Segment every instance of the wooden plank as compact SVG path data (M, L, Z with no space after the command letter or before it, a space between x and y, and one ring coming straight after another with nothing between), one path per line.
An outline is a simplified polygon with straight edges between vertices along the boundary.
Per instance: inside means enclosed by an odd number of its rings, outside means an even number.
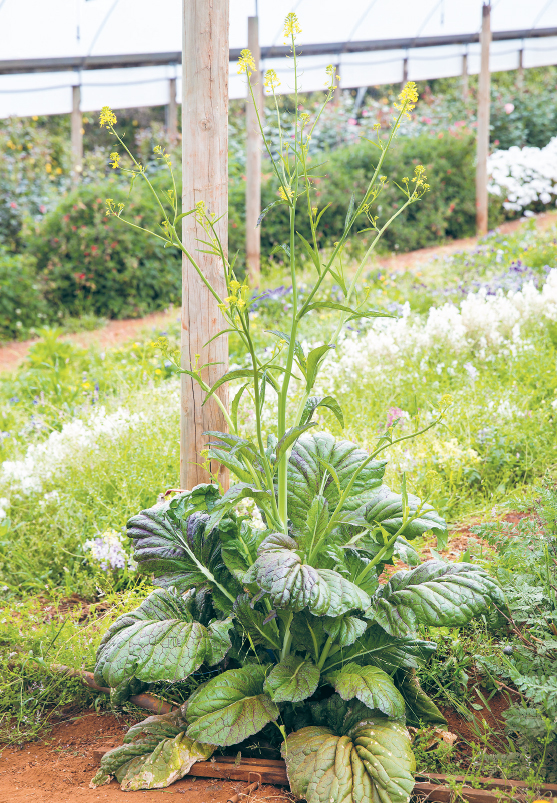
M528 789L532 787L524 781L508 779L499 779L487 777L474 778L474 782L482 786L489 788L511 789L516 788ZM470 776L460 775L452 775L429 773L417 773L415 778L425 778L445 782L450 779L459 783L470 783L471 779ZM557 792L557 784L543 784L539 789L543 792Z
M217 778L252 782L259 779L263 783L285 786L289 785L284 762L280 761L249 759L242 759L237 765L234 758L223 762L223 757L217 757L214 761L196 762L189 771L188 776Z
M175 144L177 140L178 130L178 113L177 106L176 85L177 83L176 78L169 78L169 101L166 112L166 124L168 137L171 144Z
M490 68L489 61L491 37L491 29L490 20L491 4L484 4L482 8L481 51L480 73L478 90L477 137L476 193L476 229L479 236L486 235L488 228L487 160L489 151L490 92Z
M214 226L222 244L227 249L228 159L228 80L229 0L184 0L183 7L184 50L182 92L183 211L189 211L202 200L209 214L220 220ZM205 346L207 342L226 326L216 300L202 282L185 254L183 258L181 361L183 367L189 370L196 364L212 364L202 371L202 378L211 386L226 372L228 364L228 337L223 335ZM225 420L215 400L211 399L203 406L205 394L191 377L181 374L180 488L191 489L197 484L211 481L209 475L203 468L201 454L207 440L203 432L210 430L226 431ZM183 243L196 260L203 274L222 299L227 295L222 265L217 257L197 250L207 248L199 243L209 238L194 214L183 218ZM221 467L219 478L226 491L228 485L228 472ZM217 392L226 407L228 396L226 383Z
M79 183L82 171L83 155L83 127L82 114L80 106L81 98L81 90L80 86L72 86L72 101L71 124L71 178L74 185Z

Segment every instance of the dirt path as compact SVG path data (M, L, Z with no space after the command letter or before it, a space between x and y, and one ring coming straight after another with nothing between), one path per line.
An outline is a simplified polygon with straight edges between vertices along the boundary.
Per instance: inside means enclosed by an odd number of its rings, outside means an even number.
M116 781L96 789L89 788L89 783L98 768L98 757L94 754L121 744L123 735L134 720L129 717L116 717L110 714L100 715L87 710L74 718L56 725L44 741L29 743L20 748L5 748L0 754L0 803L104 803L130 803L136 799L149 803L161 803L162 794L178 796L188 803L226 803L229 797L246 789L247 782L186 778L173 784L168 789L136 792L122 792ZM292 799L285 789L266 785L250 796L250 803L291 803Z
M68 335L64 339L85 348L94 343L102 347L116 346L129 340L145 330L154 330L158 332L179 317L179 310L175 308L164 312L154 313L140 319L132 319L109 322L106 326L98 330ZM378 259L377 263L389 271L416 270L435 257L446 256L458 251L474 249L479 238L471 237L465 239L455 240L447 244L394 255ZM19 342L13 342L0 347L0 372L14 370L24 359L34 340ZM557 212L547 212L536 216L536 223L539 229L543 231L557 222ZM522 226L523 222L518 220L502 224L498 229L503 233L511 233Z

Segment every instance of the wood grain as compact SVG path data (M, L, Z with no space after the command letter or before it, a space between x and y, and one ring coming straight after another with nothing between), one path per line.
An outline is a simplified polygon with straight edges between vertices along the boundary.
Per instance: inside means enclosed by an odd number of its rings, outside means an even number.
M209 212L222 219L215 226L222 244L227 248L228 162L228 54L229 0L183 0L183 77L182 88L183 210L187 211L203 200ZM198 358L200 364L215 363L201 373L203 378L210 386L226 372L228 363L228 338L223 336L204 346L217 332L225 328L223 317L214 298L202 282L188 259L183 257L181 365L189 370ZM209 475L201 466L201 451L207 442L203 432L209 430L226 431L224 418L213 398L203 407L204 394L195 381L184 374L181 382L180 487L190 489L199 483L209 481ZM208 238L193 214L183 218L183 244L197 261L204 275L223 299L226 295L226 286L221 262L215 257L198 251L206 247L199 242ZM223 469L219 476L224 486L228 488L228 473ZM227 389L224 385L218 392L223 402L227 404Z

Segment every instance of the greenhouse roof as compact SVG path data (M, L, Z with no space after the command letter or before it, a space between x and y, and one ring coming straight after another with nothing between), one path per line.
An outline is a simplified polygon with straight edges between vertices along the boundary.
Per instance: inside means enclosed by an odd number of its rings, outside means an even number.
M95 110L106 104L116 108L161 105L168 103L168 79L175 76L180 84L181 0L92 0L0 0L0 73L4 64L21 60L21 72L0 75L0 116L66 113L71 110L71 85L82 85L82 110ZM338 64L343 88L376 85L402 81L403 63L407 58L408 77L411 81L462 74L462 55L468 54L468 72L473 74L479 71L479 43L460 41L450 44L435 44L439 37L476 38L480 27L482 0L343 0L342 4L328 0L258 0L261 47L283 46L282 22L288 11L295 11L303 28L298 40L301 48L314 53L302 56L302 89L309 91L323 88L325 66L331 62ZM494 37L491 49L491 70L512 70L518 66L518 51L523 50L523 67L556 63L557 36L546 36L553 27L557 33L557 0L493 0L491 29L496 32L518 32L514 39ZM230 0L230 48L235 51L247 45L247 17L256 13L256 0ZM123 55L160 54L165 58L150 66L99 68L99 57L111 57L108 62L121 65ZM277 69L285 93L292 88L286 59L267 58L262 67ZM29 59L71 59L60 72L60 63L48 71L30 72ZM245 85L230 63L230 97L244 97ZM348 43L374 43L374 47L359 50ZM543 31L544 38L533 38Z

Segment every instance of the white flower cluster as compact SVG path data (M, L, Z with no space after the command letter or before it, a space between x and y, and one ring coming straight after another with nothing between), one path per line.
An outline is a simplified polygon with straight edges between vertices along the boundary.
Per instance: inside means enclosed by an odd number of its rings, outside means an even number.
M497 150L488 159L488 173L492 177L487 190L492 194L505 198L503 205L506 209L520 211L535 201L547 204L557 196L557 136L543 148L529 146L521 148L514 146L506 150Z
M100 565L100 568L104 571L128 568L131 571L135 571L137 564L133 559L128 556L124 549L125 538L123 534L113 529L109 529L96 538L85 541L84 547L89 553L89 558Z
M322 384L341 375L350 376L355 370L382 371L397 358L416 357L419 353L429 355L441 346L460 354L473 348L476 359L484 361L504 347L511 356L531 345L521 337L521 327L544 318L557 322L557 270L552 268L543 287L538 291L532 282L525 284L521 291L488 295L485 289L470 295L458 306L451 303L431 308L427 316L411 315L409 306L405 304L402 317L397 319L376 319L363 337L353 333L345 333L338 345L337 358L322 375ZM478 373L471 364L467 364L466 369L472 382Z
M60 431L53 431L44 442L30 445L22 459L4 462L1 467L0 478L2 485L9 485L13 491L20 493L41 492L44 482L81 455L85 458L87 452L96 451L100 448L99 441L106 439L113 441L119 438L125 433L137 428L146 421L145 413L130 413L126 408L120 408L112 413L107 413L105 407L98 407L86 421L79 419L66 423Z

